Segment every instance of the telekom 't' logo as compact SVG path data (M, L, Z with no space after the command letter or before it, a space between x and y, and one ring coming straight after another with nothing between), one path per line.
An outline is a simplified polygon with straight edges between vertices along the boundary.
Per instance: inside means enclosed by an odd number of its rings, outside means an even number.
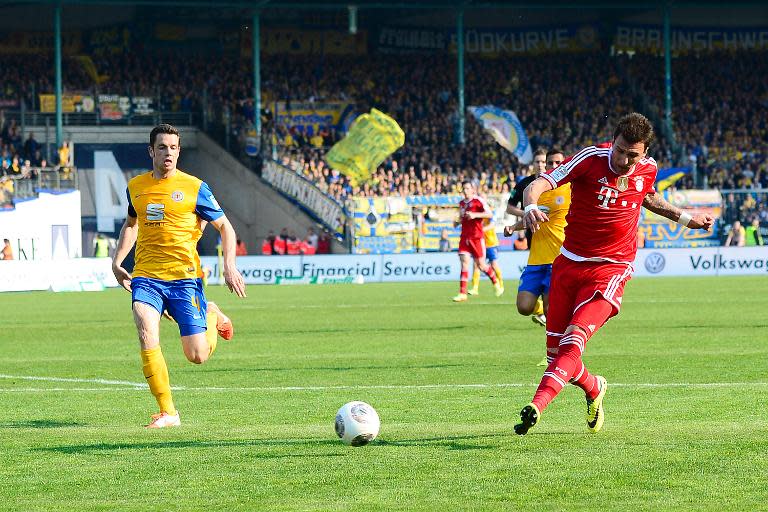
M617 190L606 186L602 186L597 199L602 202L598 206L605 209L609 209L611 204L615 204L619 194Z

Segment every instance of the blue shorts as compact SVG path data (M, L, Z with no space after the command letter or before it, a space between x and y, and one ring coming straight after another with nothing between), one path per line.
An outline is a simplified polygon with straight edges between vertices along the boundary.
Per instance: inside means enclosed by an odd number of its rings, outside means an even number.
M518 292L525 291L537 296L549 293L552 270L552 264L545 264L543 265L528 265L521 274Z
M497 260L498 258L498 246L493 246L495 247L486 247L486 259L489 263Z
M142 277L135 277L131 279L132 301L145 303L153 307L161 314L166 310L178 324L181 337L200 333L207 331L207 303L203 290L203 284L201 279L185 279L169 281Z

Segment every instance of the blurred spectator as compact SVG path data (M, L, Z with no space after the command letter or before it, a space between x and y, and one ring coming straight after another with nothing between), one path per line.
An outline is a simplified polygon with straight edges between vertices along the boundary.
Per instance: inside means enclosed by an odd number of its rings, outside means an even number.
M736 220L733 224L727 236L724 246L744 246L746 242L745 230L742 226L740 221Z
M450 241L448 237L448 232L445 228L441 232L441 236L439 242L439 246L438 250L441 252L451 252L451 246Z
M287 246L287 229L284 228L275 238L273 245L273 253L278 255L282 255L286 254Z
M0 260L13 260L13 253L11 245L10 240L6 238L2 241L4 245L2 251L0 251Z
M331 237L328 231L324 230L320 236L318 240L317 254L330 254L331 248Z
M243 240L239 239L237 239L236 244L236 253L235 251L236 256L246 256L248 253L246 245Z
M760 222L758 218L754 218L749 226L745 227L745 245L750 246L760 246L764 245L763 239L760 230Z
M34 136L34 132L30 132L28 137L24 145L24 151L23 155L25 159L32 159L39 150L39 145Z
M300 242L300 250L302 254L307 255L314 255L317 251L317 247L310 242L308 238Z
M109 238L102 233L97 233L93 240L93 256L96 258L106 258L110 256L110 249L115 249L115 240Z
M262 251L261 251L263 255L270 255L274 254L274 247L275 237L274 232L270 230L267 236L262 243Z
M319 238L315 231L313 227L309 227L307 232L306 241L309 245L311 245L316 251L318 244L318 240Z
M301 252L301 241L297 237L294 231L291 231L288 236L286 240L286 254L291 255L299 255Z
M69 142L64 141L58 151L58 169L65 174L69 175L70 169L70 151Z
M519 251L523 251L528 250L528 242L526 238L525 231L521 230L517 232L517 238L514 239L513 244L514 250Z

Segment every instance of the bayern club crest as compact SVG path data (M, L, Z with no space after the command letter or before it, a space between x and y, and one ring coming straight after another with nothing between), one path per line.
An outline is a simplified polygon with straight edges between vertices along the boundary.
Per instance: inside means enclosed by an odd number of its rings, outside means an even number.
M619 176L617 180L617 189L621 192L623 192L627 190L629 185L629 180L627 176Z
M638 177L636 178L635 179L635 187L637 191L638 192L642 192L644 185L643 179L642 177Z

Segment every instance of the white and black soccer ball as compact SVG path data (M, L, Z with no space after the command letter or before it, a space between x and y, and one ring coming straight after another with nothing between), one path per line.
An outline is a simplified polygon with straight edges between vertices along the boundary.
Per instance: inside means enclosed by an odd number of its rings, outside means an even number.
M379 433L380 425L380 419L375 409L367 403L360 401L353 401L345 404L338 410L335 419L335 431L344 444L354 446L362 446L367 444L374 440Z

